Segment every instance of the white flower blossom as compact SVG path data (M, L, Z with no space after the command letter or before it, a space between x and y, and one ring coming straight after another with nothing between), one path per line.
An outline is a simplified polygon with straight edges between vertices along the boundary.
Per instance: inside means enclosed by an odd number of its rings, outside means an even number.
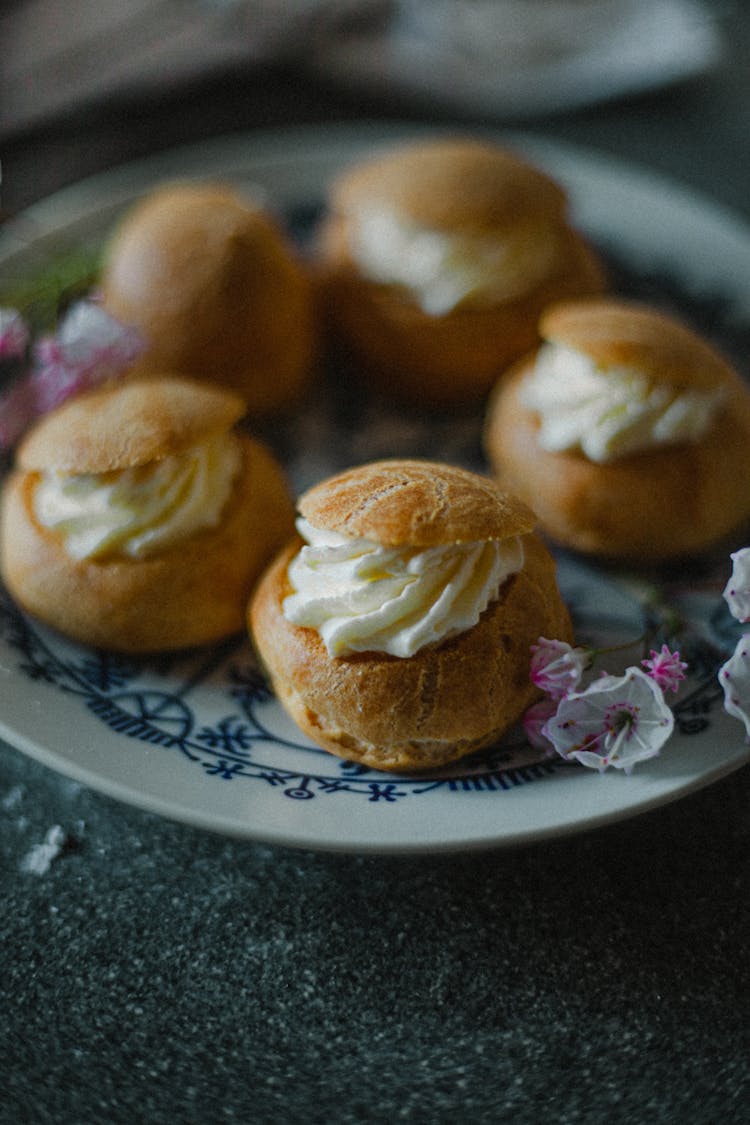
M738 641L733 654L721 667L718 674L719 681L724 691L724 707L727 712L744 723L747 741L750 741L750 635L745 634Z
M745 547L730 555L733 563L732 573L723 592L723 596L733 617L744 623L750 622L750 547Z
M567 760L574 759L584 765L602 771L611 766L629 773L636 763L655 757L674 730L674 717L658 684L642 670L633 665L621 676L602 675L583 691L572 694L561 700L555 715L546 723L543 732L560 755Z

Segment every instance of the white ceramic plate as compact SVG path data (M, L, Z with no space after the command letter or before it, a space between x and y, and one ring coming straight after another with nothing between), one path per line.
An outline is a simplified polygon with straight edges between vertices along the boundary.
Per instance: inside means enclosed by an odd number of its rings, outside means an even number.
M242 638L219 650L141 662L74 646L22 615L4 594L0 603L0 730L9 742L52 768L126 802L211 830L283 845L355 852L425 852L518 844L588 829L664 804L718 779L749 761L741 724L724 714L715 678L716 663L734 646L736 628L719 595L728 569L722 557L714 573L684 574L659 588L661 596L687 623L681 645L693 672L676 700L677 732L659 756L628 776L610 771L602 775L538 756L515 734L495 751L434 775L418 777L379 774L339 760L313 747L270 698ZM36 268L61 248L102 236L120 209L164 177L220 177L259 190L300 232L335 170L364 152L404 135L405 130L349 126L229 138L176 152L87 181L30 209L0 236L2 277ZM676 278L687 302L720 301L727 323L750 315L750 231L742 221L671 183L600 156L525 137L508 137L568 187L577 223L601 246L625 263L630 276ZM429 420L365 402L352 426L350 406L321 399L305 414L270 433L297 489L342 466L376 456L419 454L477 465L480 416ZM653 587L559 556L560 581L576 619L580 639L600 644L636 640L653 621ZM637 645L619 658L623 666L642 655Z

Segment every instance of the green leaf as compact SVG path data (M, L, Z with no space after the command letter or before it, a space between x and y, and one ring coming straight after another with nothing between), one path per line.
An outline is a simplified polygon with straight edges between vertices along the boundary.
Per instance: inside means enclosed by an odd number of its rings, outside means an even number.
M102 246L88 247L77 246L48 259L43 265L22 278L3 281L0 285L0 305L15 308L23 314L34 334L52 331L68 305L87 294L95 283L100 271Z

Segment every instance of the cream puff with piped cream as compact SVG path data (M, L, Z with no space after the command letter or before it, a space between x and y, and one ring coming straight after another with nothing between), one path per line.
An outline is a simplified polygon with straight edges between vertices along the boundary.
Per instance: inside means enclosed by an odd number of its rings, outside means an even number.
M562 545L599 556L647 562L663 560L703 550L718 541L750 517L750 391L734 369L709 343L680 321L656 309L626 301L599 299L561 303L548 309L540 321L541 348L517 364L499 384L489 404L485 441L487 454L502 485L515 490L535 510L542 528Z
M103 304L113 316L140 331L147 345L138 367L153 371L177 373L234 390L243 397L248 414L258 416L285 409L297 403L309 384L316 364L318 320L315 297L308 270L276 220L267 210L226 185L187 183L163 183L130 208L115 229L106 248L101 280Z
M4 485L1 514L0 567L7 588L24 609L73 639L103 648L134 653L175 649L214 642L244 628L246 606L255 580L270 558L294 531L294 509L281 469L264 447L236 428L245 408L236 394L175 377L140 382L114 383L70 400L35 424L17 450L17 466Z
M528 508L484 477L450 465L417 460L375 462L348 470L313 487L299 501L298 537L279 554L260 581L250 605L249 624L254 643L280 701L310 739L334 754L383 770L414 770L442 765L497 741L536 698L529 676L529 647L542 635L570 639L570 621L557 586L553 559L533 530L534 520Z
M569 221L566 194L554 180L510 151L487 141L455 138L417 142L392 148L343 172L331 185L327 214L319 230L318 250L327 314L334 335L353 355L373 387L403 399L437 407L468 404L482 398L508 364L536 344L538 316L549 302L569 296L600 293L605 285L601 263Z

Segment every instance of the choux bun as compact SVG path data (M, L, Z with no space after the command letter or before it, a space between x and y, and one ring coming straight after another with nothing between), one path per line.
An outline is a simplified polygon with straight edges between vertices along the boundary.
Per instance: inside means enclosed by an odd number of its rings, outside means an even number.
M502 486L513 490L534 508L542 529L564 546L606 558L652 563L698 552L716 543L750 517L750 392L735 370L702 337L670 314L628 301L599 299L563 303L547 310L539 325L545 348L523 359L499 383L489 403L485 436L486 453ZM580 440L557 443L545 437L543 413L533 398L536 373L553 351L556 356L551 424L558 425L580 389L581 372L592 403L598 395L620 394L619 400L603 398L599 418L589 411ZM593 448L597 432L610 428L612 454Z
M297 539L283 549L262 578L250 603L249 624L254 643L280 701L313 741L334 754L383 770L420 770L445 764L497 741L537 697L529 676L530 646L542 635L570 639L570 621L557 587L553 559L533 530L533 518L527 507L479 475L442 463L410 460L377 462L352 469L315 486L298 502L302 518L321 531L322 536L391 551L438 553L489 542L509 551L520 549L518 566L505 578L473 625L404 657L370 649L332 657L319 629L292 623L284 604L294 591L290 573L303 541Z
M227 186L190 183L162 184L134 205L125 215L106 246L101 281L104 306L112 315L143 332L147 346L138 368L180 374L232 389L243 397L249 415L266 414L292 405L309 385L317 350L317 319L313 289L308 273L271 215Z
M460 406L481 400L507 365L536 344L539 313L554 299L601 292L605 285L604 271L596 255L568 221L566 193L555 181L516 155L492 142L460 137L416 142L393 147L345 170L331 185L326 213L318 233L318 258L326 309L333 336L353 358L374 391L432 407Z
M209 644L242 629L250 591L263 566L293 531L293 506L280 468L265 447L233 428L244 411L242 400L230 391L167 376L149 381L113 383L72 399L39 421L17 449L17 465L4 484L1 513L0 568L6 586L18 603L36 617L77 641L117 651L137 653ZM84 540L104 517L114 537L96 550L72 550L74 531ZM127 548L128 521L151 545L134 555ZM94 504L82 510L71 490L80 489ZM49 487L60 512L55 512L42 501ZM117 486L130 489L130 509L117 492ZM145 496L156 473L161 493ZM209 461L184 460L201 455L207 449ZM158 537L176 526L178 530L162 541ZM141 513L149 503L151 516Z

